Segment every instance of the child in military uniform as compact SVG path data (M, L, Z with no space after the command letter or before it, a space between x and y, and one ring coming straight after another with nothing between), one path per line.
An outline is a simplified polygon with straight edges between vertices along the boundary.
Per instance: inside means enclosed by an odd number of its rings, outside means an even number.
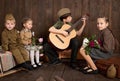
M28 50L29 50L30 55L31 65L35 68L38 66L36 65L41 66L42 65L40 61L39 48L38 50L37 46L34 47L37 47L33 49L31 48L35 46L32 46L32 34L31 30L33 26L33 24L32 26L33 22L31 18L24 18L22 23L24 28L22 29L20 33L21 39L23 44L25 45L26 49L29 48ZM35 64L34 57L37 59L35 59L37 64L38 65ZM33 34L34 36L34 31Z
M17 63L18 64L19 64L24 68L29 69L27 70L32 70L32 67L29 63L28 65L29 57L27 51L26 51L21 43L20 38L19 32L15 29L16 20L15 19L12 14L7 14L5 18L5 28L2 33L2 48L6 53L10 53L13 54L14 57Z
M59 20L51 27L49 28L49 32L52 33L56 33L62 35L66 37L69 35L69 32L68 32L64 30L60 30L60 29L64 24L68 24L68 25L72 26L72 22L71 24L72 19L71 12L69 8L63 8L59 10L58 13ZM77 55L79 47L79 39L78 41L77 37L75 37L70 40L70 45L68 46L72 49L71 56L70 65L73 69L77 69L77 65L75 65ZM54 48L55 47L50 46L52 45L48 43L49 44L46 44L43 46L45 51L45 53L48 57L51 63L52 64L56 64L60 63L60 61L58 57L58 54ZM77 35L79 35L80 36L85 26L86 22L85 23L86 18L83 18L83 24L81 28L77 31Z

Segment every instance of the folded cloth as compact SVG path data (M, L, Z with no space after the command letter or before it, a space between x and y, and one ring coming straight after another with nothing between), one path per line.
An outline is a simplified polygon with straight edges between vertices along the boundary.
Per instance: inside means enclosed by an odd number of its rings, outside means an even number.
M10 54L0 53L0 61L1 67L3 71L6 71L14 67L15 66L15 62L13 57L12 54Z

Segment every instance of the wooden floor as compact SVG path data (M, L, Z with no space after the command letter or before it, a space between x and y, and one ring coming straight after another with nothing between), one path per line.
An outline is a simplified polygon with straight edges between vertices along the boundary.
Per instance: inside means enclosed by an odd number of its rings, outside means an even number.
M43 81L39 79L41 79L41 76L44 80L45 81L56 81L52 79L56 76L58 76L62 78L66 81L120 81L120 79L114 78L115 79L111 79L107 78L100 74L94 75L92 75L84 74L78 71L74 70L70 68L68 63L70 62L65 62L59 65L50 65L44 64L43 66L32 71L25 71L25 70L14 73L0 78L0 81Z

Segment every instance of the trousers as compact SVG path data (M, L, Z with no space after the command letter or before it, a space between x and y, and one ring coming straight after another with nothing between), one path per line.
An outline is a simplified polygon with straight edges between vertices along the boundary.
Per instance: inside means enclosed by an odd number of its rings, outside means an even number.
M54 49L56 48L52 46L54 45L52 45L47 42L47 44L46 42L43 46L44 52L44 54L48 56L50 62L53 62L59 59L59 56L56 49ZM80 45L78 44L80 44L78 38L76 37L72 39L71 38L70 43L68 49L69 47L72 51L71 52L71 56L70 63L72 63L76 62L77 55L79 48Z
M27 51L27 50L24 49L24 47L16 47L16 48L11 50L12 53L17 63L17 64L21 64L27 61L29 61L29 55Z

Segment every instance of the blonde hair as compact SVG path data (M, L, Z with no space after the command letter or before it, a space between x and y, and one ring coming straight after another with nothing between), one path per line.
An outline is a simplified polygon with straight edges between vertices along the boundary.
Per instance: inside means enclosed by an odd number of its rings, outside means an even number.
M8 20L16 22L14 16L10 13L11 14L7 14L5 17L5 22Z

